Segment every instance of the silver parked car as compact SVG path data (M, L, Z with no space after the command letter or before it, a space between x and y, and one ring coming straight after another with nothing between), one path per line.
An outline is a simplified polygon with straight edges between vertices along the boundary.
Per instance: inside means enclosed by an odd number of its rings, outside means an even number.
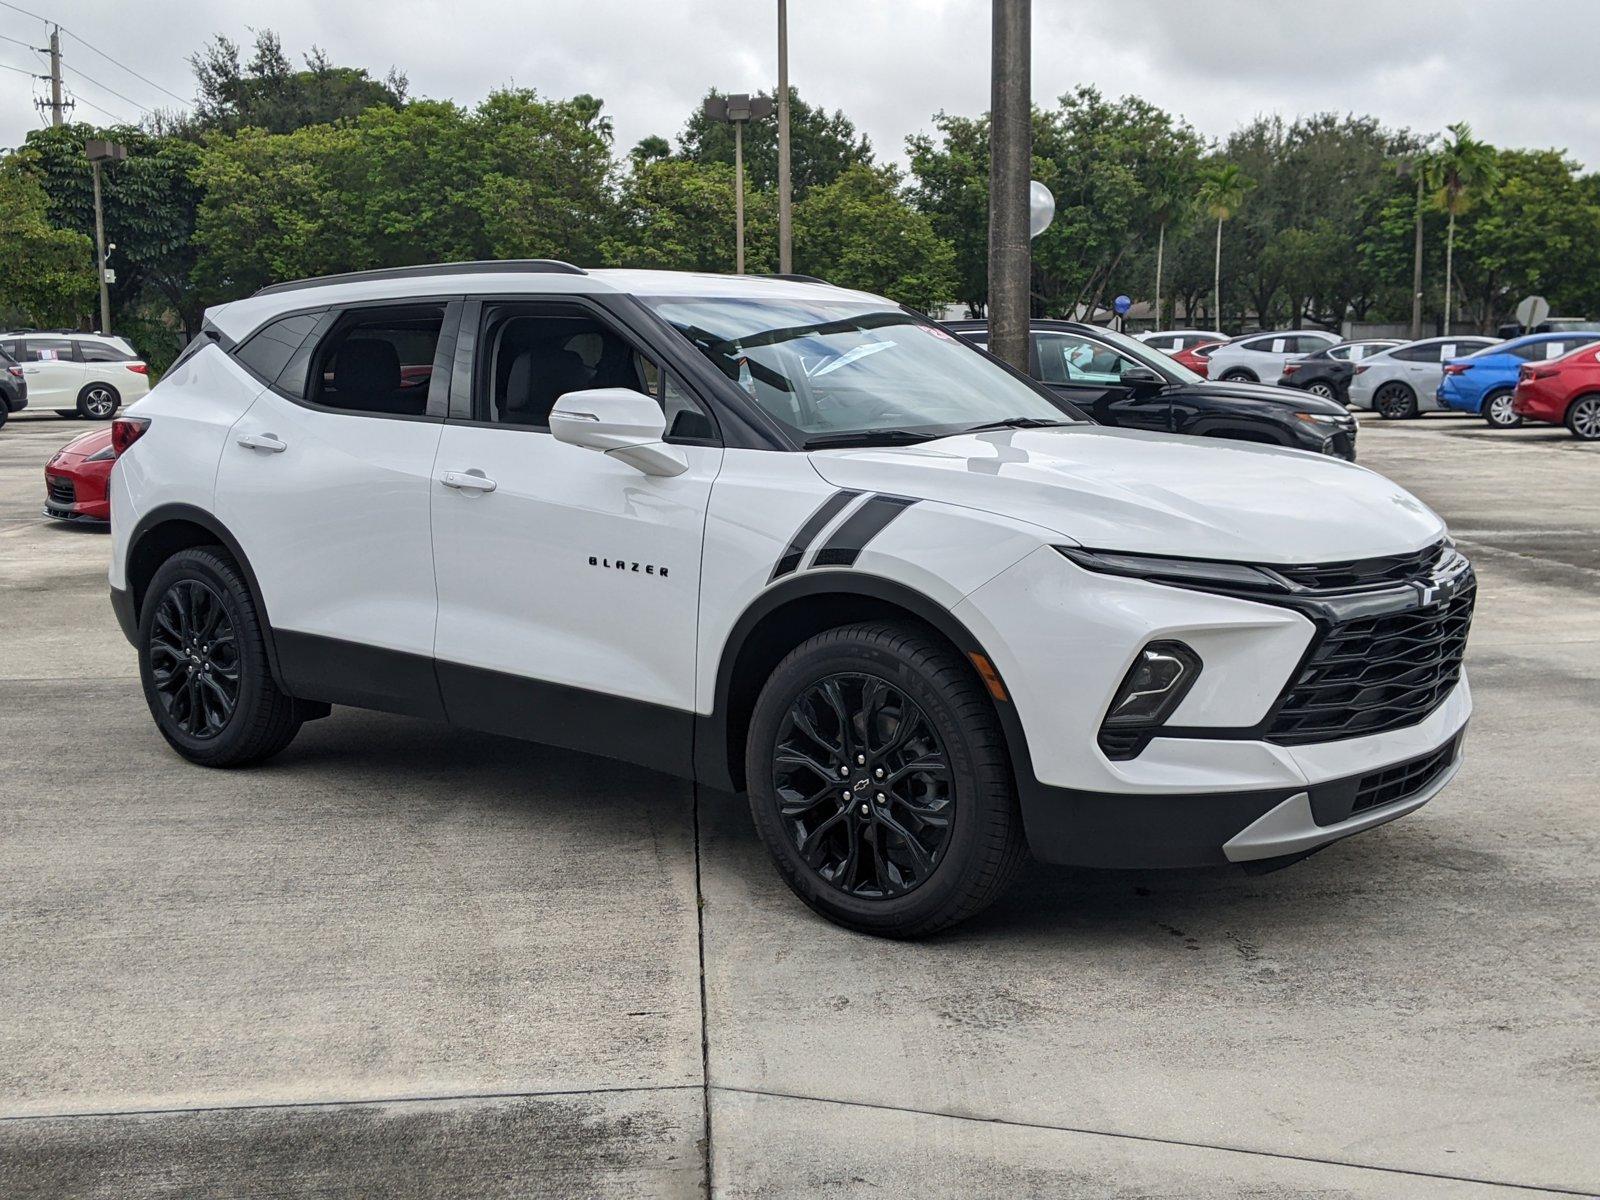
M1461 335L1420 339L1371 356L1358 365L1348 388L1350 408L1374 410L1387 419L1402 419L1416 416L1423 412L1444 408L1435 396L1442 378L1444 363L1453 358L1467 355L1496 343L1495 338Z

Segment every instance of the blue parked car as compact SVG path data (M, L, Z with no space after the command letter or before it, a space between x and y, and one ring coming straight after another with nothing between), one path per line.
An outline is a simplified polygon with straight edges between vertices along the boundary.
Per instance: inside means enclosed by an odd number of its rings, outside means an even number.
M1600 341L1600 331L1539 333L1514 338L1483 349L1469 356L1454 358L1446 364L1437 394L1438 401L1449 408L1483 416L1492 428L1514 428L1523 422L1513 410L1512 401L1520 367L1524 364L1560 357L1584 345Z

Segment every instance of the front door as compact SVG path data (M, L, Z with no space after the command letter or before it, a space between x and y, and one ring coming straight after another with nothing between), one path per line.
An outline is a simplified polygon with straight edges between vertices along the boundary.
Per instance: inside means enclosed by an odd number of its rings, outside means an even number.
M429 512L433 471L446 406L454 324L461 304L441 300L357 306L316 316L289 316L254 335L236 354L268 386L232 428L219 463L217 514L247 549L274 630L277 653L289 690L297 696L438 718L442 715L432 661L436 603Z
M435 651L441 693L452 722L687 773L690 769L701 552L708 499L723 454L706 411L606 311L576 299L550 302L483 301L470 354L458 357L457 387L471 396L444 427L433 484L433 538L439 606ZM685 451L690 469L675 477L651 476L597 451L558 442L549 431L549 412L561 394L593 387L630 387L657 397L668 412L668 439Z
M1148 369L1109 346L1067 331L1035 331L1031 336L1036 363L1034 375L1052 391L1095 418L1097 422L1111 426L1165 431L1170 429L1171 405L1159 382L1143 380L1130 384L1122 376L1148 374Z

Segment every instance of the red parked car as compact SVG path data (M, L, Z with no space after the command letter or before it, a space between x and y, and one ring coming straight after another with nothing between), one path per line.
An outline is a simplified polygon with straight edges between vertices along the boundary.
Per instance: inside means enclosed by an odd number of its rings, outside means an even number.
M109 523L108 483L117 452L113 440L113 426L103 426L85 433L65 444L47 464L45 470L46 495L45 516L87 524Z
M1203 377L1209 377L1209 356L1216 348L1227 343L1219 341L1213 341L1198 344L1172 354L1172 358Z
M1591 344L1555 359L1522 365L1513 398L1513 413L1527 421L1565 425L1574 436L1586 441L1600 441L1600 350Z

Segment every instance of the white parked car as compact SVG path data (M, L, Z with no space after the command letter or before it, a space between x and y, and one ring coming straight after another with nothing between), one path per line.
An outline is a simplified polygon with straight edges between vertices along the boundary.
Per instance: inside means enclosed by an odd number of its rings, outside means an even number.
M1192 329L1179 329L1175 330L1153 331L1135 335L1137 339L1156 349L1169 354L1174 354L1193 347L1211 342L1224 342L1228 340L1227 334L1216 331Z
M787 883L814 910L855 929L909 937L971 916L999 893L1029 849L1045 861L1122 866L1279 865L1421 807L1456 773L1471 702L1462 664L1475 576L1434 513L1391 481L1347 462L1274 447L1100 427L1071 417L1046 390L943 329L882 298L795 279L579 269L530 261L397 269L275 286L218 309L156 389L113 426L111 602L137 656L153 722L178 754L212 767L260 763L336 703L406 713L627 760L748 796L755 825Z
M1446 408L1436 395L1443 376L1444 364L1452 358L1469 355L1498 342L1495 338L1472 336L1422 338L1370 356L1357 365L1348 389L1349 407L1377 411L1380 416L1391 419L1415 417L1422 412Z
M1280 380L1286 362L1340 343L1341 338L1334 334L1315 330L1296 330L1245 335L1216 348L1208 357L1208 377L1213 380L1261 382L1275 385Z
M129 343L120 337L91 334L51 332L15 332L0 334L0 346L21 365L27 383L29 404L36 409L52 409L62 416L79 416L99 420L111 419L119 407L139 399L149 391L148 367Z

